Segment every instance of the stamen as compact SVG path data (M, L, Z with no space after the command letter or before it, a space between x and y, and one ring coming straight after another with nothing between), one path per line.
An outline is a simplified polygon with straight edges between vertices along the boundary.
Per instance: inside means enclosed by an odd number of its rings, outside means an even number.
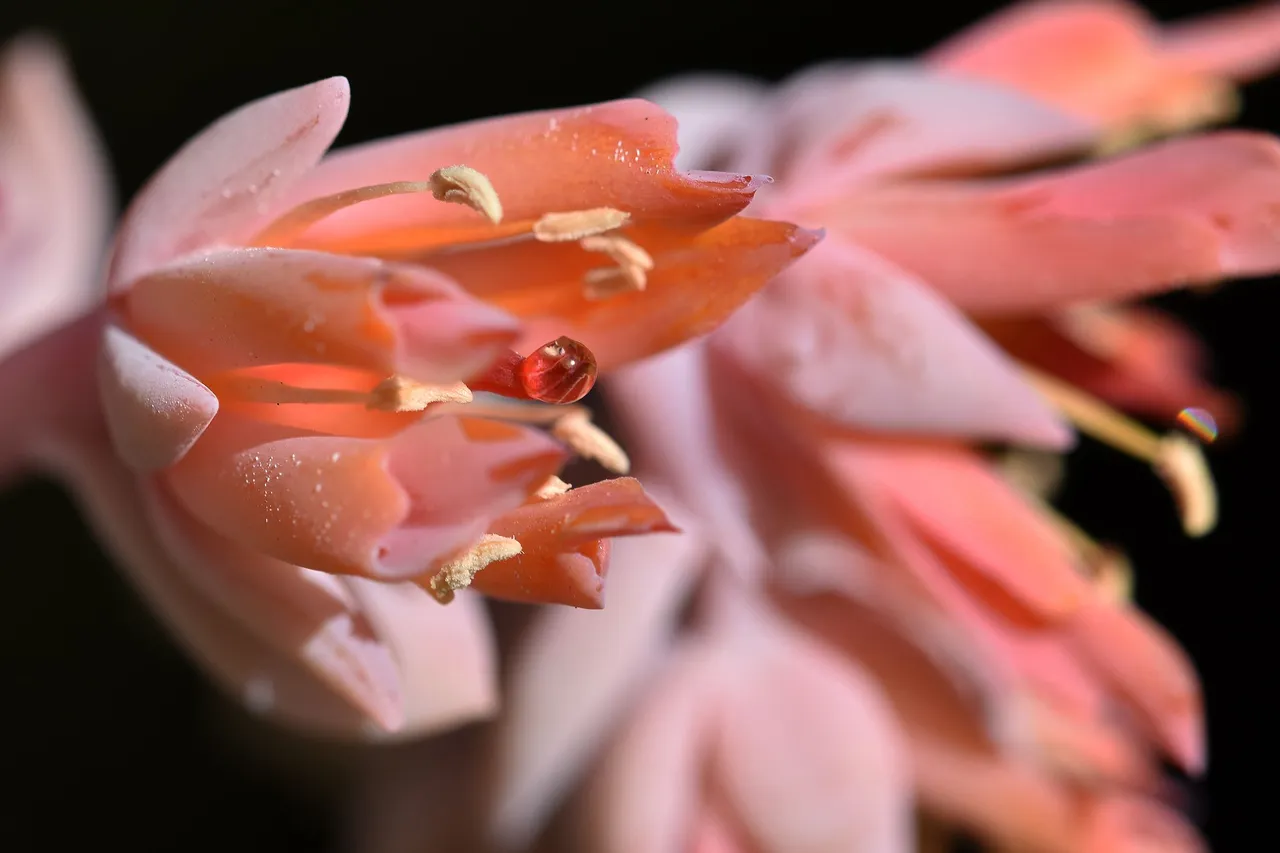
M540 500L545 500L553 498L566 493L573 488L567 483L557 476L552 475L534 492L533 497Z
M432 191L432 184L424 182L401 181L357 188L318 198L298 205L269 224L250 240L250 245L262 246L283 245L316 223L342 209L367 201L393 195L419 193Z
M430 385L398 376L388 378L368 392L345 389L311 388L295 386L279 381L240 376L232 376L210 382L216 393L224 393L244 401L271 404L349 404L362 405L370 409L392 412L420 412L435 403L468 403L472 398L470 389L460 382L443 385Z
M648 283L646 273L654 268L653 259L643 248L628 239L614 235L598 235L581 239L580 244L584 250L607 254L618 266L589 270L584 277L584 296L591 300L605 299L621 293L643 291Z
M1112 546L1099 543L1073 522L1046 504L1040 503L1038 507L1049 521L1071 542L1072 546L1079 554L1085 570L1105 599L1114 603L1121 603L1131 599L1134 579L1131 565L1123 553Z
M1049 401L1060 409L1082 432L1150 464L1174 495L1184 532L1193 537L1203 536L1212 530L1217 521L1217 497L1212 477L1200 448L1180 434L1171 434L1163 438L1082 391L1055 378L1024 366L1028 379Z
M1054 494L1060 487L1065 473L1065 465L1062 456L1057 453L1021 448L1006 450L998 459L997 466L1004 478L1019 491L1037 498L1046 498Z
M1154 464L1155 469L1165 482L1177 501L1184 530L1189 536L1199 537L1211 532L1216 525L1218 512L1216 492L1211 474L1200 446L1181 434L1174 433L1164 437L1160 444L1160 453Z
M566 413L552 425L551 431L552 435L567 445L580 456L596 461L612 473L624 475L630 472L630 461L625 452L607 433L591 422L589 413L582 411Z
M503 210L500 200L489 179L482 173L463 164L441 168L431 175L430 180L431 191L437 200L465 205L482 214L494 224L500 223L503 217Z
M630 219L630 213L608 207L603 207L576 211L547 213L533 225L533 233L536 239L543 242L563 242L574 241L601 234L620 227Z
M486 533L480 540L457 557L443 564L426 583L428 591L442 604L448 604L453 600L455 592L470 585L476 574L492 563L517 556L522 552L522 545L517 539Z
M472 402L473 396L470 389L461 381L442 385L426 384L397 375L388 378L373 389L370 401L366 404L368 408L391 412L416 412L425 410L429 405L436 403L466 404Z

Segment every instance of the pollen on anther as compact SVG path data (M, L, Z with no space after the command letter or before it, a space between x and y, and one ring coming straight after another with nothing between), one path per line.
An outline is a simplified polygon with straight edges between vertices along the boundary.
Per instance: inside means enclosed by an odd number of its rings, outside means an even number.
M630 213L608 207L603 207L576 211L546 213L533 226L533 234L536 239L543 242L568 242L602 234L620 227L630 219Z
M517 539L486 533L481 539L461 554L441 566L426 583L428 591L443 605L452 601L456 592L469 586L477 573L492 563L517 556L522 552L522 545Z
M399 375L388 377L372 390L367 408L398 413L423 411L433 403L451 403L458 404L469 403L474 399L471 391L462 381L441 385L421 383Z
M498 195L487 176L480 172L464 165L455 165L439 169L431 175L429 181L432 193L437 200L465 205L482 214L494 224L500 223L503 217L503 209Z

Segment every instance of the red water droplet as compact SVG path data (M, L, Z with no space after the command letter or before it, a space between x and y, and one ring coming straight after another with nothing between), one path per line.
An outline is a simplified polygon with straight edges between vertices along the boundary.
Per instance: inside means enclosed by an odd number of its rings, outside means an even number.
M518 372L522 388L529 398L543 402L555 404L573 403L585 396L593 386L598 372L595 357L585 345L568 337L561 337L542 347L522 360Z

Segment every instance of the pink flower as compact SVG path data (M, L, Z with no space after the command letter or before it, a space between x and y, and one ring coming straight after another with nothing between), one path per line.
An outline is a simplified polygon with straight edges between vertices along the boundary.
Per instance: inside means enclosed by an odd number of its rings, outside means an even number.
M589 851L908 849L912 803L1003 848L1044 851L1201 850L1202 841L1166 799L1157 753L1196 773L1206 764L1200 685L1179 646L1129 602L1126 562L1012 483L972 444L979 439L1062 450L1073 440L1065 420L1150 462L1173 489L1188 533L1211 530L1217 507L1202 457L1186 438L1156 436L1055 375L1026 370L979 330L1018 320L1103 325L1092 304L1280 268L1280 144L1260 134L1224 133L1177 140L1102 162L1005 178L998 174L1094 150L1110 128L989 83L901 64L817 68L771 94L743 80L702 78L653 93L682 118L684 164L766 168L777 180L757 199L758 210L827 229L827 238L705 341L624 371L610 385L643 477L686 531L684 547L648 540L619 547L610 582L640 588L609 616L563 610L545 612L517 649L497 747L494 805L481 819L502 846L519 849L560 829ZM1120 342L1103 360L1111 374L1095 381L1121 398L1153 362ZM1193 380L1160 386L1140 407L1168 407ZM772 664L781 653L794 664L784 679Z
M0 365L0 440L9 464L44 464L71 482L124 567L188 650L252 707L304 727L334 732L423 733L491 713L496 701L494 643L478 593L600 608L610 538L673 529L663 512L631 478L571 489L556 476L571 451L625 474L628 458L576 402L603 371L707 332L817 238L789 224L738 217L760 182L747 176L674 171L674 121L651 103L628 101L491 120L381 141L326 155L346 116L348 85L336 77L256 101L220 119L189 142L136 197L120 225L107 273L107 300L63 327L27 329L40 339Z

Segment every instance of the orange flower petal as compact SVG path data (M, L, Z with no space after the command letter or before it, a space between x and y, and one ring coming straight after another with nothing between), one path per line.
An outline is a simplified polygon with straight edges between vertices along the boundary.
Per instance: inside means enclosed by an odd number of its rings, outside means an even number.
M654 263L644 291L624 293L601 300L586 299L582 280L588 270L610 265L602 255L584 251L575 244L544 244L524 243L432 258L431 262L471 292L522 318L528 329L520 344L525 352L564 333L588 345L603 371L656 353L713 330L771 278L818 242L821 235L786 223L737 217L694 236L660 227L634 228L621 232L650 253Z
M382 254L486 240L528 231L535 221L548 212L610 207L630 213L634 222L673 218L701 222L703 228L725 220L747 206L760 182L747 176L718 173L679 173L672 164L677 147L675 120L660 108L642 100L623 100L592 106L524 114L473 122L361 145L332 153L294 190L295 203L356 187L406 180L425 180L438 168L463 164L488 176L503 205L504 221L496 227L466 207L438 202L429 195L405 195L369 201L335 213L295 239L290 245L359 254Z
M544 500L535 500L496 520L488 532L518 539L524 548L520 555L491 564L473 578L472 587L491 597L530 602L558 603L587 608L601 608L610 537L677 531L661 508L649 498L635 478L620 478L590 485Z

